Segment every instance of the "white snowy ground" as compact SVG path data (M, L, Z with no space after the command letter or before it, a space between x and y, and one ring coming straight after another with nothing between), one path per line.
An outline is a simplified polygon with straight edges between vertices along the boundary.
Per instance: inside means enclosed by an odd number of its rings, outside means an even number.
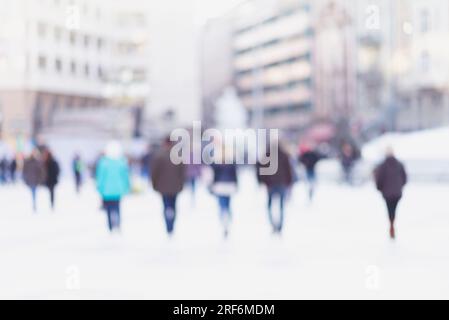
M370 184L362 187L352 188L326 183L320 184L315 204L307 206L305 187L301 184L294 190L292 200L288 206L285 233L282 238L272 236L267 220L265 207L266 196L249 174L244 174L241 183L241 192L234 202L234 224L229 241L224 241L221 234L215 200L202 188L198 197L198 205L193 209L189 193L184 193L179 202L179 217L175 239L168 240L165 234L159 198L149 190L145 195L127 197L123 207L123 232L121 236L107 234L105 216L99 209L99 202L92 185L87 186L80 198L74 194L69 180L58 189L59 201L56 214L49 211L46 190L41 190L41 206L38 215L31 214L28 191L22 186L0 188L0 298L50 299L98 299L277 299L354 298L358 299L403 298L449 298L449 186L441 184L410 184L399 211L398 240L392 243L387 237L387 220L382 200Z

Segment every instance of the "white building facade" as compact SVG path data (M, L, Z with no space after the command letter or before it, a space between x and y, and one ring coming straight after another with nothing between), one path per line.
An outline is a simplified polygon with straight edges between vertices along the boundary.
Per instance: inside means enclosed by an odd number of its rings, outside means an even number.
M83 108L105 106L116 104L124 105L133 103L145 105L148 93L148 63L146 59L148 47L146 10L138 7L140 2L134 1L80 0L0 0L2 8L0 12L0 105L2 132L5 137L14 137L19 135L34 136L44 127L51 124L54 113L63 108Z

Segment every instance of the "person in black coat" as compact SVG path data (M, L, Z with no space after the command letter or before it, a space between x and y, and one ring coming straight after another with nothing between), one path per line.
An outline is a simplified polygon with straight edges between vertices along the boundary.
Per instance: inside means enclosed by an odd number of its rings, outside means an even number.
M396 236L395 227L396 213L398 205L403 195L403 189L407 183L407 174L404 165L396 158L392 149L388 149L386 159L375 169L375 177L377 189L382 193L382 195L386 202L390 221L390 235L393 240Z
M45 154L44 160L45 178L45 185L48 189L50 194L50 200L52 209L56 208L55 207L55 189L59 181L60 167L50 150L46 150L44 154Z
M320 160L324 158L318 151L316 151L314 147L309 145L302 146L299 158L299 162L305 167L306 172L306 176L309 187L309 200L312 201L315 193L316 179L316 167Z
M272 175L262 175L260 169L265 166L258 163L257 168L258 181L267 187L268 191L268 206L269 220L273 228L273 233L281 234L283 229L285 201L289 188L292 186L294 178L293 170L288 153L284 149L282 146L278 146L278 167L276 172ZM274 220L272 207L273 201L277 196L280 201L280 215L278 223ZM270 158L270 154L266 155Z

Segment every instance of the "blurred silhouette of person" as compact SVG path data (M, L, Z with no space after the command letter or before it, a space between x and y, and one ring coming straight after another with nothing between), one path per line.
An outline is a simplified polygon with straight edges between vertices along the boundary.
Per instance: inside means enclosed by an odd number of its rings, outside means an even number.
M80 155L79 154L75 154L75 155L72 162L72 170L74 175L75 181L76 192L79 194L80 193L83 181L84 168L84 164Z
M237 165L226 160L226 148L223 144L221 147L221 155L218 155L221 161L215 161L211 166L213 173L213 182L211 188L212 193L217 197L220 210L220 216L225 238L229 237L229 231L232 219L231 200L232 196L237 192L238 182L237 169Z
M23 179L26 184L30 189L32 197L33 205L33 211L37 213L37 190L39 186L45 182L45 170L44 165L41 159L41 154L39 149L35 148L32 152L30 156L25 160L23 170Z
M60 169L59 163L55 159L52 153L48 148L44 152L44 160L45 178L44 185L48 188L50 196L50 200L51 206L54 211L55 208L55 190L57 185L59 181Z
M315 193L316 183L317 178L316 171L316 167L320 160L324 158L322 154L318 152L313 144L309 143L306 143L301 146L300 151L299 162L305 167L306 173L306 177L309 189L309 198L310 202L312 201Z
M278 167L276 172L272 175L262 175L261 169L268 165L265 165L258 163L257 168L258 181L267 187L268 193L268 207L269 221L273 229L273 233L277 234L281 234L283 229L285 212L285 203L288 191L292 185L294 180L294 175L290 160L290 157L285 148L280 143L276 146L278 149ZM273 202L277 197L279 200L279 219L275 220L273 213ZM271 159L270 151L268 151L266 156ZM271 148L267 149L271 151Z
M151 175L151 167L153 152L151 146L148 146L147 150L143 156L140 161L141 169L141 173L142 177L147 178L149 178Z
M388 148L385 159L375 170L375 177L377 189L381 192L387 206L390 223L390 237L394 240L396 236L395 225L397 207L403 195L403 189L407 183L407 174L404 166L395 156L392 148Z
M17 158L18 157L14 156L9 163L9 173L10 179L12 183L15 183L17 179L17 166L18 168Z
M97 189L103 201L103 206L107 214L109 231L111 232L120 231L121 225L121 204L122 198L130 192L130 187L129 166L126 159L123 154L123 150L119 142L112 141L107 144L105 155L99 160L96 169L96 179Z
M358 159L357 151L355 149L352 145L348 143L344 143L342 146L340 154L340 160L343 171L343 174L344 182L350 185L354 184L353 183L353 171L356 163Z
M185 164L180 164L178 165L173 163L170 158L170 155L173 144L170 138L166 138L160 149L155 154L152 160L152 172L151 177L154 190L162 196L165 224L166 222L166 229L169 236L173 236L177 214L177 209L176 204L178 195L183 189L185 182Z
M5 155L0 161L0 183L3 184L7 183L8 181L8 161Z

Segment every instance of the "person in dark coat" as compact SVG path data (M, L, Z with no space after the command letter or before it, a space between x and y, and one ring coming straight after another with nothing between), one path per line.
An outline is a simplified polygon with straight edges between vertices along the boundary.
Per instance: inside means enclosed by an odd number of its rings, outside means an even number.
M3 157L0 161L0 183L3 184L7 183L8 181L7 175L8 173L8 161L6 157Z
M407 174L404 165L396 158L392 149L389 149L385 160L375 169L375 177L377 189L381 192L387 206L390 223L390 235L393 240L396 236L395 227L396 213L398 205L403 195L403 189L407 182Z
M284 221L285 201L287 193L293 182L294 175L289 156L288 154L282 146L278 146L278 169L274 175L262 175L260 169L265 166L258 163L257 167L258 181L267 187L268 191L268 206L269 220L273 228L273 232L278 234L282 233ZM278 196L280 203L280 215L278 223L274 220L272 207L273 201ZM270 154L266 155L271 159Z
M324 158L311 144L306 144L301 147L299 161L305 168L306 172L306 176L309 187L309 200L312 201L315 193L316 181L316 168L319 161Z
M80 155L79 154L75 154L75 155L72 162L72 169L75 180L75 183L76 191L79 195L81 188L83 181L84 168L84 164Z
M15 155L11 160L9 164L9 171L10 179L12 183L15 183L17 178L17 166L18 168L17 159Z
M345 182L350 185L354 184L353 183L353 174L354 168L358 159L359 159L358 151L356 150L354 146L349 143L346 143L342 145L342 146L340 154L340 160L343 171L344 182Z
M177 214L176 203L178 195L183 189L185 182L185 164L180 164L178 165L173 163L170 158L170 155L173 144L168 137L159 151L153 157L151 165L152 171L151 178L154 190L161 194L164 208L164 216L168 235L172 236L174 232L174 228Z
M33 207L34 212L38 211L37 210L37 188L45 182L45 170L44 165L41 159L41 155L39 149L34 149L30 157L25 160L23 170L23 179L26 184L30 189L32 195Z
M55 159L51 151L47 149L45 152L44 157L45 179L44 185L48 188L50 196L50 200L51 206L54 211L55 208L55 190L59 180L60 171L60 167L58 163Z

